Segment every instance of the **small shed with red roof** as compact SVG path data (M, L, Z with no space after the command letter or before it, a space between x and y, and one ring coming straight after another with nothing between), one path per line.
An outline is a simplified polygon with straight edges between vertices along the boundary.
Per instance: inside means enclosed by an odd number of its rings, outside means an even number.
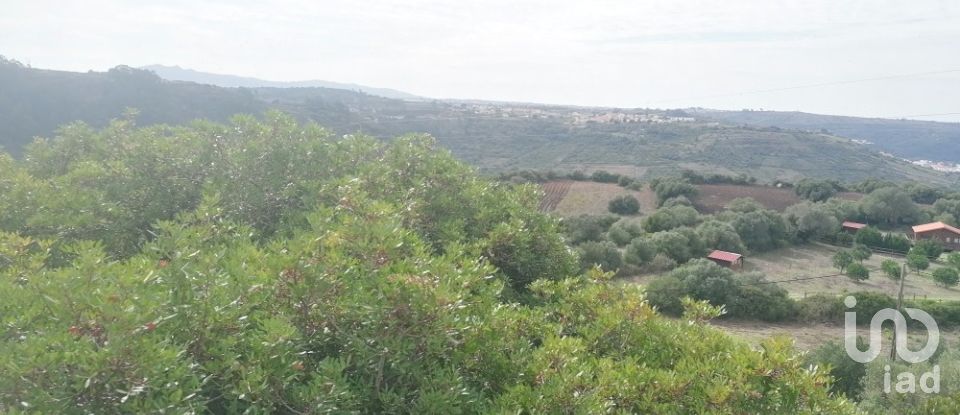
M743 265L743 255L731 252L715 250L706 257L710 260L720 265L733 269L740 269Z
M941 243L946 249L953 250L960 250L960 229L939 221L915 226L912 227L914 241L925 240L932 240Z
M842 224L842 230L851 233L855 233L861 229L867 227L867 224L850 221L844 221Z

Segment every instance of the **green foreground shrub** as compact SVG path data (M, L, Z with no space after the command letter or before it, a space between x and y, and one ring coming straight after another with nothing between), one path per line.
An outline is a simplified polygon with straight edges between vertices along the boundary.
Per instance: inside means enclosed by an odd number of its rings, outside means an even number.
M768 340L757 350L702 323L717 311L703 303L683 302L683 321L659 317L636 286L609 283L610 275L595 271L576 277L576 258L564 245L555 221L538 213L535 189L487 182L424 137L409 137L386 143L362 137L338 139L319 127L299 125L276 113L263 123L243 117L230 126L199 124L193 127L136 129L124 123L100 132L82 129L30 149L26 161L6 164L1 201L23 203L23 208L4 212L0 237L0 412L69 413L592 413L854 413L848 401L828 394L826 372L808 369L787 341ZM141 183L152 183L156 195L140 195ZM182 156L182 171L162 166ZM166 191L183 193L166 200Z
M863 379L866 373L866 365L851 359L842 343L831 341L817 348L806 356L806 362L810 365L829 365L830 373L834 380L830 387L835 393L840 393L851 399L858 399L863 389ZM857 337L857 344L860 350L864 350L867 346L862 337Z

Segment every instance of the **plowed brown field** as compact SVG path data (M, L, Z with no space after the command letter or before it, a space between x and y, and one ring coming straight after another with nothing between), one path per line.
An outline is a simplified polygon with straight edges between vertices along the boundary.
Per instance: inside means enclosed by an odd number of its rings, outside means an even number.
M752 198L765 207L772 210L782 211L792 205L802 201L795 193L792 188L780 188L768 186L718 185L699 185L699 195L692 202L701 213L714 213L721 210L731 201L736 198L747 197ZM836 195L840 198L848 200L858 200L864 196L858 193L845 192Z
M544 198L540 201L539 210L542 212L548 212L554 210L567 194L569 191L573 182L569 180L558 181L543 183L542 188L545 193Z

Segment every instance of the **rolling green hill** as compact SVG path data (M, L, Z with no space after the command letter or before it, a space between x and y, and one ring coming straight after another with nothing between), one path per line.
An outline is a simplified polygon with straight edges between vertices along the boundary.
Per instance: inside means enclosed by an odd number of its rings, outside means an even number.
M260 113L268 107L246 90L222 88L192 83L166 81L149 72L121 66L105 72L81 73L36 69L0 57L0 146L15 156L35 136L49 136L62 125L79 120L95 126L103 126L111 119L119 116L128 108L139 109L138 121L143 124L168 123L181 123L200 118L222 121L237 113Z
M749 174L763 181L794 180L803 177L833 178L849 181L877 178L899 181L912 180L944 184L956 183L957 177L914 165L843 138L821 133L727 125L697 118L691 121L671 111L626 110L499 104L474 105L466 103L378 101L374 108L362 105L332 115L329 103L291 100L289 90L257 91L258 95L303 118L313 119L343 132L360 131L383 138L413 131L430 133L459 157L485 171L495 172L516 169L588 170L599 166L637 176L657 176L671 174L687 169L709 172ZM611 113L633 116L649 115L654 121L620 122L574 122L578 118L602 118Z
M701 115L730 123L755 125L762 127L773 126L781 128L818 131L825 130L840 136L870 141L877 149L910 159L922 159L960 163L960 123L951 123L924 121L850 117L814 114L799 112L757 111L708 111Z
M957 178L878 153L871 148L829 134L733 125L679 111L574 107L463 101L405 101L334 88L227 88L184 82L163 80L151 72L121 66L106 72L77 73L29 68L12 61L1 60L0 69L0 144L15 156L33 136L52 136L60 125L76 120L99 126L121 115L126 107L139 109L139 124L178 123L197 118L221 121L236 113L260 114L273 107L292 114L302 120L313 120L341 134L360 132L385 139L411 132L428 132L458 157L488 173L522 169L587 170L602 168L635 176L660 176L686 169L730 174L745 173L764 181L818 177L852 181L875 178L899 181L912 180L943 184L957 183Z

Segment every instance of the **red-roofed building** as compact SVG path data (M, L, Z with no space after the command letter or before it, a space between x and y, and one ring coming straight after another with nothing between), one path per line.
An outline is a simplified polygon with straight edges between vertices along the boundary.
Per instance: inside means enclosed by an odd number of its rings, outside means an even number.
M739 254L720 250L715 250L706 257L710 260L722 266L734 269L740 269L743 265L743 256Z
M861 229L865 228L867 226L866 224L850 221L844 221L842 224L842 230L851 233L855 233Z
M932 240L941 243L946 249L955 250L960 250L960 229L941 222L934 222L912 227L914 240Z

